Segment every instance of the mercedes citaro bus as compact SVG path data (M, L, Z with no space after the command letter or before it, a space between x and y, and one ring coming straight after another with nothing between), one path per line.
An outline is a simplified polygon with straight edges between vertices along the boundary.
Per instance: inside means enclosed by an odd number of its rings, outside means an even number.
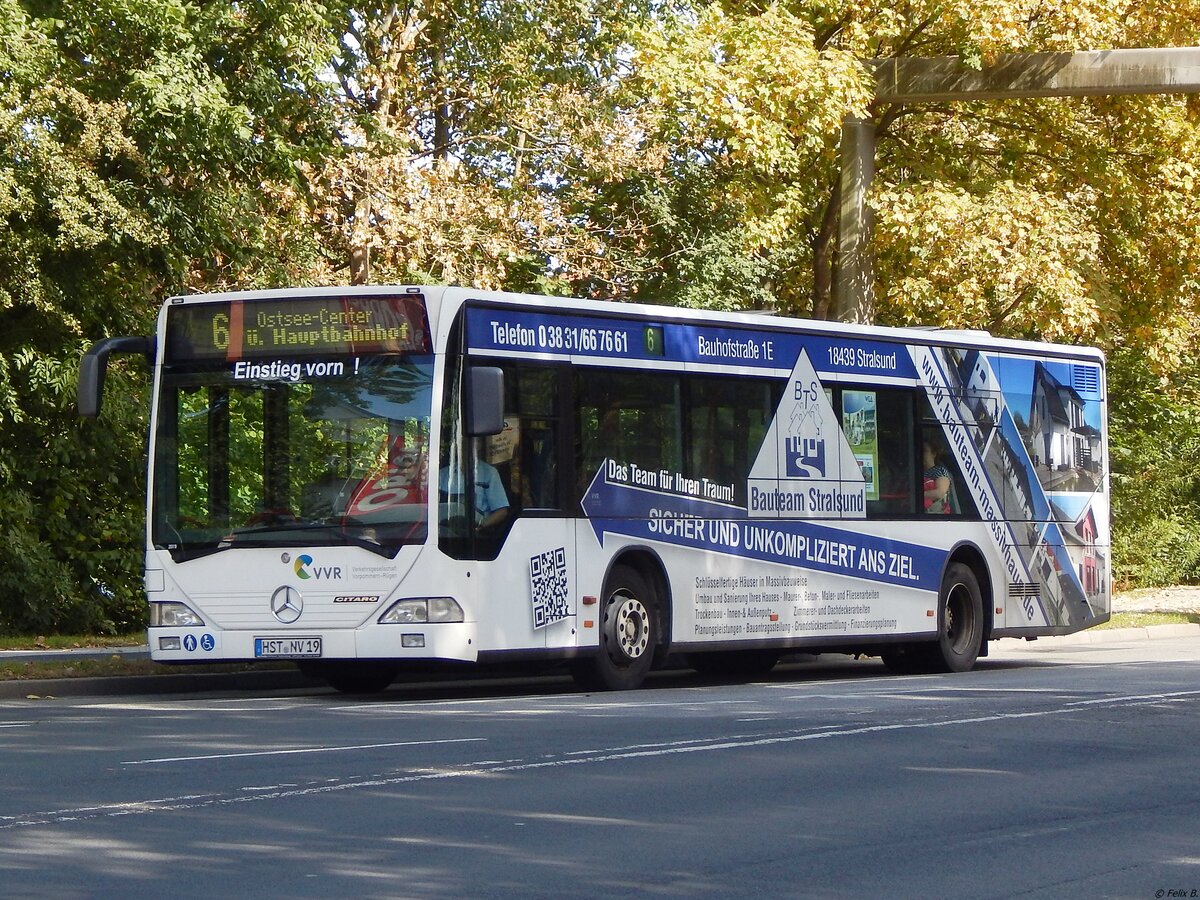
M155 336L101 339L82 359L80 414L97 416L109 355L143 353L153 371L145 567L151 655L163 663L292 660L341 690L378 691L413 662L562 660L590 688L633 689L668 653L702 670L764 672L791 651L871 653L897 671L967 671L998 637L1066 634L1107 620L1110 607L1109 495L1104 357L1095 349L996 339L984 333L891 328L437 287L402 286L278 290L176 297L163 304Z

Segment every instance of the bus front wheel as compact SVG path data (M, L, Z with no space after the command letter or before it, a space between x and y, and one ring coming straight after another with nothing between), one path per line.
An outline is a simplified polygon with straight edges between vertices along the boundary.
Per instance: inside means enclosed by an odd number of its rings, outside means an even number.
M587 690L629 690L639 686L650 669L659 637L656 615L656 597L644 578L634 569L620 565L611 572L606 592L600 635L600 644L596 655L576 661L572 671L577 682Z
M397 676L397 670L394 666L384 663L356 661L310 663L301 665L301 671L307 675L324 679L329 686L342 693L358 695L367 695L381 692L387 689Z

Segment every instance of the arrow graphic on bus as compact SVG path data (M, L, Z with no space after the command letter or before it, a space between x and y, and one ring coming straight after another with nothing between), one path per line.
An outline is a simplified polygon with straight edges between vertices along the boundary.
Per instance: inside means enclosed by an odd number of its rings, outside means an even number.
M594 530L598 541L603 546L603 532L629 534L628 527L638 527L640 532L650 519L683 520L685 529L688 521L740 519L746 517L746 510L738 506L710 501L679 494L630 485L610 478L620 479L623 472L627 478L629 467L605 459L582 498L581 505Z
M936 592L940 584L945 551L802 521L787 521L748 519L745 508L628 485L608 478L609 465L607 461L590 484L581 504L601 546L608 534L797 567Z

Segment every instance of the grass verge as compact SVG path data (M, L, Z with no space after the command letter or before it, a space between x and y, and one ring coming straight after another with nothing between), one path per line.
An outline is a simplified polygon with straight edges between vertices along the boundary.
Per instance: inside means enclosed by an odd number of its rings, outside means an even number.
M107 677L149 675L231 673L286 669L293 668L290 663L236 663L204 665L173 666L156 663L148 659L129 659L116 656L110 658L98 659L26 660L5 660L0 656L0 681Z
M79 635L25 636L0 636L0 650L50 650L117 647L136 647L145 643L146 637L144 630L135 633L111 636Z
M1102 629L1125 628L1137 628L1171 624L1200 624L1200 613L1170 613L1148 612L1133 612L1129 613L1115 613L1108 622L1098 627Z

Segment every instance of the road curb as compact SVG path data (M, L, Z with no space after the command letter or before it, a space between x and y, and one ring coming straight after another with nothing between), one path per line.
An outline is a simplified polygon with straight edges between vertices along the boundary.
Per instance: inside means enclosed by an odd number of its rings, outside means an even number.
M1200 636L1200 624L1187 624L1181 623L1128 628L1094 629L1079 632L1069 635L1040 637L1033 641L1029 641L1023 638L1007 638L997 642L1000 648L1012 648L1017 646L1030 650L1052 650L1058 648L1146 640L1157 640L1175 638Z
M0 663L7 661L32 661L43 662L73 660L107 660L117 657L129 660L151 659L148 645L135 646L54 649L16 650L0 650Z
M269 670L257 672L136 675L0 681L0 699L48 700L70 697L175 694L189 694L222 691L252 691L301 689L325 686L323 681L304 676L299 671Z

